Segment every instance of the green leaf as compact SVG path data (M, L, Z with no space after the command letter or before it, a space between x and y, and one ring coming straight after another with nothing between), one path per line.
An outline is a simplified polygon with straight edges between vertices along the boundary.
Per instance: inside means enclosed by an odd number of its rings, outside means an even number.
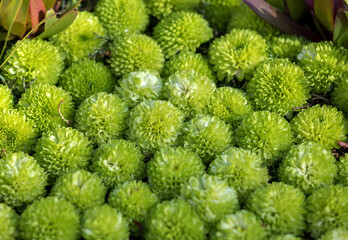
M46 14L46 18L47 20L45 24L45 29L44 29L45 31L49 29L57 20L56 13L53 9L49 9Z
M330 32L333 32L334 28L334 0L315 0L314 3L314 12L315 16L318 20L323 26L324 28Z
M43 0L43 2L45 5L46 10L49 9L53 8L55 4L56 0Z
M347 9L346 13L344 8L340 8L337 12L335 22L335 26L334 30L333 41L338 45L348 48L348 19L346 15L348 11L348 9Z
M13 34L19 36L23 36L26 30L27 17L29 10L29 4L30 0L13 0L8 4L6 9L1 17L1 21L3 28L4 28L9 31Z

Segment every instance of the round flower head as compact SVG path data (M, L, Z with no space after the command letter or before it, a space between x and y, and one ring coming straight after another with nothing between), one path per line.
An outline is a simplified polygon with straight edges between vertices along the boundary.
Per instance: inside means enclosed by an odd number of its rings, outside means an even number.
M331 94L333 104L337 106L340 110L345 111L346 114L348 114L348 103L347 105L348 99L348 73L341 81L337 83Z
M27 39L22 42L17 42L12 48L8 50L7 55L8 55L14 50L13 54L2 68L2 74L11 86L21 92L25 91L24 87L28 87L32 84L42 83L43 84L56 84L64 66L64 56L59 52L58 48L51 43L43 40L29 40Z
M163 87L162 79L156 74L151 73L146 71L139 71L137 72L132 72L119 81L119 87L116 86L116 92L125 102L129 107L134 107L141 102L147 100L157 100L161 96L161 92Z
M62 117L66 120L71 120L74 114L74 105L72 101L72 98L69 93L60 88L53 85L37 84L26 90L20 99L18 104L19 110L23 112L26 116L34 122L36 128L41 132L46 132L60 126L66 126L67 124L62 118Z
M76 128L90 138L93 144L101 144L116 138L119 138L126 128L126 120L128 116L128 109L125 103L117 96L113 94L109 94L102 92L93 95L83 101L79 107L76 113Z
M80 230L79 217L78 213L71 203L55 197L48 197L34 202L34 203L25 209L19 220L19 228L21 236L21 239L28 240L36 239L38 240L59 239L72 240L77 239Z
M24 114L14 109L9 110L0 110L0 157L5 153L9 153L19 151L29 152L32 148L35 143L35 139L37 134L34 128L32 121L28 120Z
M259 64L267 59L267 45L265 40L255 31L246 29L234 29L229 33L214 41L209 47L210 62L213 66L213 70L217 73L218 80L222 82L225 78L227 82L231 81L235 77L240 81L245 78L249 79L252 75L255 69Z
M187 183L183 184L180 193L181 197L193 206L201 219L207 223L213 223L219 220L224 216L228 214L234 213L238 206L238 200L236 191L231 187L230 188L227 182L216 177L205 174L203 176L191 177Z
M91 159L93 149L89 140L85 135L75 129L63 127L58 127L49 132L43 133L42 138L38 140L35 151L35 158L45 171L51 178L55 178L67 172L75 171L80 168L86 168L90 159Z
M0 112L1 112L5 109L12 109L13 107L13 96L11 90L5 85L0 84Z
M348 188L339 185L335 185L319 189L313 192L313 194L307 198L306 207L307 211L308 211L307 215L308 229L311 234L312 238L318 238L327 232L334 229L339 228L348 228Z
M181 140L184 147L193 151L201 158L204 163L209 163L214 157L222 152L231 144L232 138L232 133L230 130L230 126L226 124L221 120L217 117L213 116L205 116L199 115L186 123L183 129L183 136Z
M117 210L105 204L101 206L96 206L85 211L82 218L82 226L81 230L83 238L87 240L97 240L101 239L106 240L129 240L129 230L128 223Z
M14 210L13 211L10 207L3 203L0 203L0 239L7 240L14 240L17 235L17 230L16 232L18 217Z
M51 38L53 44L59 47L59 48L65 55L66 60L68 64L79 60L86 57L94 51L102 41L102 38L96 36L96 35L103 36L105 35L103 27L96 16L95 16L90 12L84 11L79 13L73 24L69 26L66 30L55 35Z
M82 170L77 170L77 171L65 174L60 177L56 182L50 194L64 199L72 203L78 209L82 211L94 206L97 206L103 204L105 200L106 188L99 177L89 172Z
M338 47L334 46L332 42L320 42L318 43L311 43L303 47L299 55L298 54L299 65L303 70L311 87L315 92L320 93L326 93L331 90L332 84L340 81L344 76L348 68L348 50L342 47Z
M230 87L221 87L216 89L210 100L210 104L208 105L208 109L211 114L218 117L226 123L232 125L234 128L238 126L241 120L246 116L251 113L252 109L251 105L247 99L244 92L242 90Z
M285 183L295 186L307 194L310 194L314 190L321 187L333 184L337 173L337 168L335 164L336 160L329 150L327 150L319 144L309 142L311 143L305 143L298 145L293 145L283 161L279 171L280 180Z
M170 201L165 201L157 205L150 215L146 225L147 232L145 234L145 239L150 240L166 240L179 239L202 240L206 239L204 226L203 222L199 217L192 207L188 203L183 200L172 200Z
M255 213L257 217L261 219L267 230L275 234L283 234L292 233L296 235L301 235L306 226L305 221L305 195L298 189L292 186L279 182L273 182L273 183L263 188L256 190L250 197L247 202L247 208Z
M159 148L167 147L173 145L177 137L183 121L183 115L181 111L169 102L157 100L159 101L148 101L140 103L131 111L130 115L128 135L129 139L135 142L143 149L152 152Z
M301 240L302 238L294 236L295 235L289 234L284 234L282 235L275 235L270 238L270 240Z
M235 239L256 240L261 240L266 239L267 233L264 227L262 227L261 221L251 212L245 210L241 210L233 214L227 215L218 222L215 231L211 235L211 240L228 240Z
M199 0L145 0L146 7L149 9L151 15L157 18L157 19L161 19L167 16L173 12L175 12L181 10L185 10L189 11L190 10L194 10L198 7L199 3Z
M159 44L163 50L165 57L168 58L183 50L195 51L201 44L206 42L210 40L213 36L213 30L209 27L209 23L200 15L198 13L182 11L178 11L171 14L159 22L157 26L154 27L153 37Z
M148 184L140 181L132 181L130 182L126 182L114 189L110 194L108 199L108 203L113 207L117 209L126 217L137 222L141 223L145 220L150 209L157 204L158 200L156 194L152 193Z
M101 144L99 148L95 152L94 157L92 163L91 170L97 174L103 181L105 185L109 187L113 187L126 181L130 181L136 179L140 179L143 175L145 169L145 165L143 161L143 157L139 149L132 142L124 140L112 140L107 143Z
M0 199L10 206L15 207L20 207L24 205L29 204L35 200L39 198L46 192L45 187L47 184L47 178L45 174L43 169L37 163L34 158L22 152L6 154L0 161Z
M301 50L304 44L306 44L309 42L305 39L294 35L281 34L283 35L275 36L271 37L270 42L270 54L275 58L288 58L293 62L297 60L297 57Z
M114 38L126 33L136 33L143 32L147 26L149 21L149 17L144 2L141 0L100 0L97 4L95 10L95 14L100 20L104 27L110 35Z
M186 70L184 71L176 72L175 74L171 75L166 83L164 94L167 97L169 101L183 112L186 118L189 118L199 114L205 113L210 100L211 95L214 93L216 87L214 82L210 79L204 75L201 75L196 72L192 70Z
M193 176L201 176L204 172L204 167L201 161L197 155L186 149L180 148L163 148L156 152L153 159L149 162L148 167L148 173L149 183L153 191L162 199L170 199L180 194L180 189L182 184L186 182Z
M339 228L332 230L321 236L320 240L347 240L348 238L348 230L343 228Z
M59 83L62 88L67 91L72 95L73 99L77 106L85 99L97 93L102 92L112 92L115 84L110 70L106 66L101 63L98 63L92 60L85 58L73 64L63 73Z
M239 147L246 149L251 150L259 154L266 160L271 160L282 155L290 146L293 141L293 136L290 125L287 121L278 114L266 111L258 111L249 115L243 119L240 125L236 130L236 141Z
M110 48L111 54L111 58L109 61L110 65L114 72L117 77L125 77L129 73L139 71L147 71L157 73L161 73L163 67L164 61L164 57L161 49L159 45L150 37L145 35L139 34L130 34L118 38L111 44Z
M301 106L305 104L306 100L310 98L308 86L302 70L288 59L274 59L261 64L255 71L254 75L247 86L246 92L251 98L257 110L265 110L278 113L283 116L290 112L291 114L293 108Z
M341 157L339 162L338 163L338 179L339 183L343 184L344 186L348 186L348 154L346 154L345 157Z
M211 164L209 168L209 174L217 176L227 181L229 185L235 189L238 193L239 199L244 200L248 197L250 193L266 185L269 179L267 168L262 167L262 162L261 157L257 154L247 150L236 148L231 147L216 157L216 158Z
M320 144L327 149L331 149L333 146L338 148L337 141L344 141L346 138L345 134L348 132L345 126L343 113L339 111L335 108L331 106L327 105L319 106L321 105L315 105L315 106L302 110L299 114L294 117L290 123L297 143L308 142L315 142Z

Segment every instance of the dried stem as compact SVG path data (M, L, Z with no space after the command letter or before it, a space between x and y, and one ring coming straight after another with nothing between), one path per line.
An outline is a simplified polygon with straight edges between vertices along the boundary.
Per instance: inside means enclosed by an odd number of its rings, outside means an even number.
M61 101L58 107L58 113L62 120L66 123L67 123L68 126L71 126L71 124L69 120L65 119L63 115L62 115L60 110L61 106L64 101L65 100L61 100Z
M311 104L308 104L308 105L297 107L296 107L292 109L293 111L303 109L307 109L305 108L311 107Z
M342 142L343 141L338 141L337 144L341 147L348 149L348 143Z

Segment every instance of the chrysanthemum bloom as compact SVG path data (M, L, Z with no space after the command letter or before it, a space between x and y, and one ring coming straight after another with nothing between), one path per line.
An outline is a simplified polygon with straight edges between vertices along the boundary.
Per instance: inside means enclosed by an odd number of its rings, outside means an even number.
M26 117L34 122L36 128L41 132L46 132L60 126L64 126L68 125L66 121L71 121L74 115L74 105L70 94L59 87L52 85L38 84L33 86L24 93L20 99L18 105L19 110L23 112L26 116ZM65 122L63 118L66 120Z
M89 137L93 144L100 144L104 143L113 139L119 138L126 128L126 120L128 116L128 108L126 104L117 96L113 94L109 94L102 92L93 95L83 101L79 107L76 113L76 127L79 131L84 132L87 137Z
M337 174L337 168L335 164L336 160L332 154L322 146L316 143L310 143L305 143L298 145L293 145L289 152L283 160L279 172L280 181L295 186L307 194L310 194L314 190L324 186L332 185Z
M344 186L348 186L348 154L346 154L345 157L341 157L337 165L338 165L338 179L339 183L343 184Z
M298 237L294 236L296 235L290 234L284 234L280 235L274 235L270 237L270 240L302 240L302 238Z
M95 16L90 12L84 11L79 13L76 19L73 24L69 26L66 30L55 35L51 38L53 44L59 47L60 51L64 53L67 63L75 62L82 58L86 57L94 51L102 41L102 39L96 35L104 36L105 34L103 27L96 16Z
M7 55L15 49L13 54L2 68L2 73L8 83L20 92L25 91L24 87L28 87L32 84L42 83L43 84L56 84L64 66L64 59L63 55L55 45L50 42L42 40L29 40L27 39L22 42L17 42L12 48L8 50Z
M13 107L13 98L12 91L5 85L1 85L0 83L0 112L1 112L5 109L12 109Z
M204 226L203 222L199 217L192 207L188 203L183 200L172 200L170 201L165 201L157 205L150 215L146 225L147 230L145 234L145 239L150 240L164 240L179 239L202 240L206 239Z
M238 193L238 196L241 201L243 201L254 191L266 185L269 179L267 168L263 167L261 157L257 154L253 152L246 150L233 147L229 148L221 154L217 156L215 160L211 163L208 172L209 174L217 176L227 181L229 185L233 187Z
M210 100L208 107L209 112L213 115L218 117L226 123L232 125L233 128L237 127L242 119L253 111L250 103L245 95L247 95L243 91L239 89L225 86L227 87L221 87L216 89Z
M153 37L159 44L163 50L165 57L168 58L183 50L195 51L201 44L206 42L210 40L213 36L213 30L209 26L209 24L202 16L197 13L184 11L179 11L171 14L159 22L157 26L154 27Z
M333 83L337 83L342 80L348 68L348 50L342 47L334 46L332 42L328 42L311 43L303 47L303 48L298 56L299 65L303 70L311 88L318 93L326 93L331 90Z
M320 240L344 240L348 239L348 230L344 228L339 228L329 231L325 234L321 236Z
M172 146L176 140L183 122L183 113L170 102L157 100L158 101L146 101L139 104L130 112L129 127L127 134L130 140L134 141L138 145L144 150L153 152L160 148Z
M121 139L123 140L112 140L107 143L101 144L99 148L95 152L92 162L91 170L97 174L103 181L107 187L113 187L124 182L139 179L144 175L145 165L143 161L143 157L140 151L133 142L128 141Z
M114 38L126 33L136 33L143 32L146 28L149 21L149 17L144 2L141 0L100 0L97 4L95 10L95 14L100 20L104 27L110 35Z
M83 238L87 240L97 240L101 239L106 240L129 240L129 232L128 221L124 219L121 213L117 210L105 204L106 205L98 206L86 210L82 217L82 225L81 230Z
M225 81L230 82L235 76L238 80L249 79L258 65L267 59L267 51L268 47L265 40L256 31L245 29L234 29L229 33L214 41L210 46L209 50L210 62L213 66L213 70L217 73L218 81Z
M187 10L187 11L191 10L195 10L199 5L200 0L144 0L146 6L149 10L151 15L157 18L157 19L161 19L167 16L173 12L175 12L181 10Z
M236 141L239 147L249 150L251 150L261 155L265 160L271 160L282 155L285 151L289 149L291 144L293 141L293 134L291 130L290 124L283 118L278 114L266 111L258 111L249 115L243 119L240 125L236 130Z
M273 59L262 64L255 70L254 75L247 86L246 92L251 98L257 110L265 110L278 113L283 116L290 112L291 114L293 108L301 106L305 104L306 100L310 98L309 89L302 69L287 59Z
M17 233L17 227L18 217L14 210L10 208L10 207L3 203L0 203L0 239L7 240L12 240L16 239Z
M193 70L186 70L177 72L169 77L169 78L164 89L164 94L172 104L181 110L184 114L186 118L191 118L199 114L207 113L206 109L210 101L211 96L214 92L216 88L215 83L205 75L201 75Z
M77 170L77 171L64 174L57 180L51 192L51 196L56 196L64 199L72 203L79 210L83 211L91 207L97 206L102 204L105 202L106 188L99 177L91 173L84 170Z
M182 198L192 205L198 214L204 222L209 223L214 223L222 218L228 214L234 213L238 207L238 200L236 191L228 185L227 181L221 180L217 177L204 174L203 176L191 177L188 182L183 184L181 188L180 194L181 198Z
M24 114L14 109L9 110L0 110L0 157L5 153L9 153L18 151L29 152L32 148L35 143L35 139L37 135L36 131L35 131L33 122L27 118Z
M106 66L102 64L86 58L74 63L63 73L61 78L59 84L63 89L69 92L72 96L74 101L77 106L85 99L97 93L102 92L112 92L114 88L115 82L112 75L110 70Z
M247 208L255 213L258 218L263 222L267 230L274 234L284 234L291 233L297 235L301 235L306 226L305 221L305 195L298 189L292 186L279 182L273 182L273 183L265 187L255 191L250 197L247 202Z
M288 58L293 62L297 60L298 55L302 49L303 45L308 43L308 40L304 39L304 38L293 35L281 34L283 35L276 36L272 36L270 40L269 39L270 45L270 54L275 58Z
M155 154L153 159L149 162L148 167L148 173L149 183L153 191L162 199L170 199L180 194L180 189L182 184L186 182L193 176L201 176L204 172L204 167L199 157L195 153L183 148L179 147L180 148L162 148L157 152Z
M147 100L157 100L161 96L162 92L163 84L161 79L159 75L155 74L145 71L139 71L137 72L132 72L128 74L123 78L119 82L120 87L116 86L116 94L122 98L129 107L134 107L141 102Z
M32 205L31 205L25 209L19 220L19 227L21 239L28 240L36 239L39 240L58 239L73 240L78 238L80 229L79 219L79 215L77 211L73 206L73 205L65 200L54 197L50 197L35 201Z
M318 238L327 232L334 229L339 228L348 228L348 188L340 185L335 185L315 190L312 195L307 198L306 207L308 212L307 214L308 230L313 238Z
M343 141L347 138L346 135L348 130L345 126L343 113L339 111L335 108L329 105L316 105L314 106L303 110L291 120L291 126L294 133L295 138L295 142L299 143L306 142L315 142L320 144L327 149L331 149L333 147L338 147L337 141Z
M227 215L218 222L216 228L211 235L211 240L227 240L236 239L257 240L262 240L266 238L267 232L265 228L263 227L261 222L253 213L246 210L241 210L233 214Z
M345 111L347 115L348 113L348 74L340 80L342 81L337 82L331 94L332 98L332 103L337 106L340 110Z

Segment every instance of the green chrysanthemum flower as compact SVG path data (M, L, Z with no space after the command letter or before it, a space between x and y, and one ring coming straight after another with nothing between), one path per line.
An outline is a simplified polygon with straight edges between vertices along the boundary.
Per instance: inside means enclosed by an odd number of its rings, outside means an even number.
M338 179L339 183L343 184L344 186L348 186L348 154L346 154L345 157L341 157L339 162L338 163Z
M183 200L174 200L170 201L165 201L157 205L150 215L146 225L147 229L145 239L150 240L202 240L206 239L205 235L205 231L203 222L194 210L188 203Z
M125 77L119 81L120 88L116 86L116 92L125 102L129 107L134 107L141 102L147 100L157 100L161 96L161 92L163 87L162 79L156 74L151 73L146 71L139 71L130 73Z
M298 189L292 186L279 182L274 182L266 187L265 187L255 191L250 197L247 202L247 208L252 211L261 219L265 226L271 233L280 234L284 234L291 233L299 236L306 227L305 220L305 195Z
M198 13L182 11L178 11L171 14L158 23L158 25L154 27L154 32L153 34L154 38L159 44L163 50L165 57L168 58L183 50L195 51L201 44L206 42L210 40L213 36L213 30L209 27L209 23L200 15Z
M143 157L140 151L133 142L123 140L112 140L107 143L101 144L99 148L95 152L95 154L92 163L91 170L94 172L102 179L106 186L113 187L126 181L130 181L135 179L139 179L144 175L145 165L143 161Z
M255 71L254 75L247 86L246 92L251 98L257 110L265 110L278 113L283 116L290 112L291 114L293 108L301 106L305 104L306 100L310 98L308 86L302 69L287 59L274 59L261 64Z
M45 174L43 169L37 163L34 158L22 152L15 153L11 153L3 157L0 161L0 199L9 205L15 207L20 207L29 204L35 200L39 198L46 192L45 187L47 184L47 178Z
M283 35L276 36L272 36L270 40L270 53L273 57L280 58L288 58L292 61L296 61L297 57L301 50L304 44L306 44L309 42L305 39L294 35L281 34Z
M320 240L347 240L348 238L348 230L343 228L339 228L332 230L321 236Z
M64 66L64 58L55 45L49 42L42 40L29 40L27 39L22 42L17 42L12 48L8 50L7 55L8 55L14 50L13 54L2 68L2 73L6 79L10 84L21 92L25 91L24 87L30 86L31 83L35 84L39 83L46 84L56 84Z
M343 141L347 138L345 135L348 131L345 126L343 113L339 111L335 108L331 106L327 105L319 106L321 105L316 105L312 107L302 110L299 114L294 117L290 123L297 143L308 142L315 142L320 144L327 149L331 149L333 147L338 147L337 141Z
M79 107L76 114L76 128L80 131L85 133L85 135L89 137L94 144L101 144L116 138L119 138L123 133L126 128L126 120L128 116L128 109L125 103L117 96L113 94L109 94L102 92L93 95L83 101Z
M292 146L289 153L285 157L279 170L279 176L281 181L294 186L300 189L307 194L309 194L314 190L327 185L332 185L337 173L337 168L335 164L335 159L332 154L319 144L313 143L304 143L302 144Z
M231 147L225 151L214 160L211 164L208 173L214 175L226 180L238 193L239 199L244 200L248 197L250 193L266 185L269 179L267 168L262 167L262 161L260 156L250 151L242 149L236 148Z
M227 181L221 180L215 176L211 176L204 174L203 176L195 177L191 177L187 183L183 184L180 194L182 198L192 205L195 209L198 214L204 222L209 223L213 223L219 220L223 217L228 214L234 213L238 207L238 200L236 191L228 185Z
M234 128L238 126L243 118L252 112L252 107L245 95L245 94L242 90L230 87L221 87L216 89L210 100L210 104L208 105L208 109L211 114L218 117L226 123L232 125Z
M157 19L161 19L167 16L173 12L179 11L181 10L185 10L190 11L188 10L193 10L199 6L199 0L145 0L146 7L149 9L151 15L157 18Z
M122 214L131 220L136 221L140 223L144 222L150 209L157 204L158 200L156 194L152 193L148 184L140 181L133 181L124 183L113 190L110 194L108 200L110 206L114 207L119 210Z
M294 236L296 235L288 234L282 234L284 235L279 235L271 236L270 240L301 240L302 238Z
M105 200L106 188L99 177L89 172L82 170L77 170L77 171L65 174L60 177L56 182L50 194L64 199L72 203L78 209L82 211L94 206L97 206L103 204Z
M129 230L128 223L117 210L113 208L108 205L101 205L103 206L98 206L88 209L84 214L82 218L82 228L81 230L83 238L87 240L101 240L99 239L108 240L129 240Z
M185 124L182 130L183 134L181 140L184 147L198 154L204 163L209 163L214 157L222 152L231 144L232 140L232 133L230 130L230 126L226 124L221 120L217 117L213 116L204 116L200 115L190 120L190 121Z
M5 85L1 85L0 83L0 112L1 112L5 109L12 109L13 107L13 96L11 90Z
M220 38L215 40L209 47L210 62L213 66L213 70L217 73L218 80L222 82L225 78L228 83L235 77L239 80L250 79L254 71L259 64L267 59L267 45L265 40L257 32L246 29L233 29L230 34L225 35Z
M102 92L112 92L115 84L113 77L110 70L104 65L88 59L82 59L77 62L72 64L63 74L61 78L59 83L62 88L67 91L72 95L73 99L77 106L85 99L97 93Z
M204 167L199 157L195 153L188 150L178 147L180 148L163 148L156 152L153 159L149 162L148 167L148 173L149 183L153 191L162 199L170 199L180 194L180 189L182 184L186 182L193 176L201 176L204 172Z
M18 217L14 210L13 211L10 207L3 203L0 203L0 239L5 240L12 240L16 239L17 233L17 225Z
M97 4L95 10L95 15L98 16L101 22L109 34L114 38L126 33L136 33L143 32L146 28L148 24L149 18L144 2L141 0L100 0Z
M59 47L59 48L65 55L67 63L75 62L85 57L86 57L94 51L103 40L95 35L104 36L105 34L103 27L96 16L95 16L90 12L84 11L79 13L73 24L68 28L62 32L53 36L51 40L53 44Z
M76 170L80 168L86 168L92 156L93 149L89 140L85 135L75 129L63 127L60 127L43 134L42 138L37 143L35 151L35 158L38 162L45 170L46 173L52 178L56 178L62 174Z
M37 84L26 90L19 101L18 106L20 111L21 111L30 119L34 122L36 128L41 132L46 132L60 126L66 126L67 124L60 115L61 114L65 119L70 121L74 115L74 105L72 101L72 98L69 93L65 91L61 88L51 85L41 84Z
M198 114L206 113L206 109L209 103L211 95L214 93L216 87L214 82L211 79L192 70L186 70L184 71L177 72L169 77L168 81L164 89L164 95L168 98L168 102L169 101L183 112L186 118L191 118Z
M293 141L293 136L290 125L287 121L278 114L266 111L257 111L243 119L240 126L236 130L236 140L239 147L249 150L251 150L261 155L264 159L269 160L282 156L283 153L290 148L290 146Z
M19 220L19 228L21 236L21 239L28 240L36 239L39 240L52 240L56 239L73 240L78 238L80 228L79 219L79 214L70 202L54 197L49 197L34 202L34 203L25 209Z
M216 228L211 237L212 240L229 240L233 239L254 240L261 240L266 239L267 233L264 227L262 227L261 221L251 212L245 210L241 210L232 215L227 215L217 224Z
M35 143L35 139L37 134L34 128L34 125L31 120L28 120L25 115L12 108L11 110L0 110L0 157L5 153L9 153L18 151L29 152L32 148Z
M129 139L137 143L142 149L150 151L155 151L160 148L172 146L176 140L182 125L183 117L182 112L169 102L157 100L159 101L149 101L143 102L138 105L131 111L130 115L128 135Z
M346 77L345 75L342 80L336 84L336 85L331 94L332 98L332 103L337 106L340 110L345 111L347 115L348 113L348 103L347 105L348 99L348 73Z
M164 63L164 57L161 49L159 45L150 37L145 35L139 34L130 34L116 39L110 47L111 54L111 58L109 61L110 65L114 72L117 77L123 77L127 74L132 72L141 71L147 71L157 73L161 73Z
M311 43L303 47L303 48L298 56L299 64L303 70L306 76L311 87L315 92L320 93L325 93L331 90L333 83L338 83L344 76L348 68L348 50L342 47L334 46L332 42L320 42L318 43Z
M338 185L334 185L336 186L331 186L314 191L312 195L307 198L306 208L308 212L307 217L308 229L311 234L313 238L318 238L322 235L331 230L338 228L348 228L348 188Z

